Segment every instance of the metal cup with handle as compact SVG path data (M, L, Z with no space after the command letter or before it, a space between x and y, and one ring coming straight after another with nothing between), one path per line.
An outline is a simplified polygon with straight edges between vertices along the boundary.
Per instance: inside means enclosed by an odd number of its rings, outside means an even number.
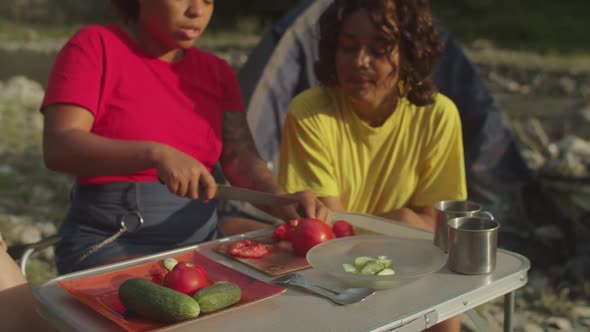
M460 217L475 216L483 217L494 221L493 215L487 211L483 211L480 205L472 201L452 200L446 200L444 201L440 201L434 204L434 208L436 211L436 220L434 236L434 244L445 252L448 252L448 226L447 224L449 220Z
M496 264L497 245L498 231L500 226L498 222L486 218L478 217L460 217L448 220L449 234L449 245L448 266L452 271L464 274L486 274L494 271Z

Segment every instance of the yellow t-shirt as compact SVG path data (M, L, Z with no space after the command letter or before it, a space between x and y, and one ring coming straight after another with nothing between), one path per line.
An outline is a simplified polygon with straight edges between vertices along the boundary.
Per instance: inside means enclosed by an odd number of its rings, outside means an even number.
M339 197L346 211L373 214L380 214L404 207L418 207L431 206L437 201L451 199L467 199L460 117L453 102L442 94L437 94L433 104L420 107L412 104L406 99L401 99L396 109L380 127L371 127L360 119L345 98L335 88L315 87L304 92L294 98L287 114L282 137L279 174L279 182L287 192L310 190L320 197L329 196Z

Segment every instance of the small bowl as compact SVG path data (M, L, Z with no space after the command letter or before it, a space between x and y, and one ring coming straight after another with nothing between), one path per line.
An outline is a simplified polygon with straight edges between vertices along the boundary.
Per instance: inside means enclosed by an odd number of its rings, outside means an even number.
M309 264L314 268L331 276L352 287L367 287L375 289L387 289L416 279L437 271L445 265L447 257L443 251L433 245L431 240L405 238L390 236L367 235L347 237L327 241L315 246L308 252L306 257ZM347 263L352 265L355 259L360 256L386 256L392 260L392 264L395 274L382 276L345 272L342 265Z

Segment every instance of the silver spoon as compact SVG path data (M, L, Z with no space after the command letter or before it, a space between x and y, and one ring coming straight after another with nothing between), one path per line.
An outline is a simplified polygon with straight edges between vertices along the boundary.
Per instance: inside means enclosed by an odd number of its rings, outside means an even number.
M349 288L339 292L334 291L307 281L302 275L296 273L292 273L273 279L272 282L281 285L294 285L308 290L329 299L335 303L342 305L350 304L362 301L375 292L375 290L368 288Z

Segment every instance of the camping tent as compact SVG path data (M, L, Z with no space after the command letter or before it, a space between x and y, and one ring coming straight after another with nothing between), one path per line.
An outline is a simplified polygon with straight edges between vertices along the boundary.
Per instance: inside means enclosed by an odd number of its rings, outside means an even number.
M332 0L305 0L284 16L253 50L238 76L248 112L248 119L258 150L273 171L277 170L282 127L290 101L296 94L318 83L313 70L314 64L318 57L316 21ZM445 46L444 51L434 75L435 82L440 91L452 99L459 109L463 128L464 147L469 197L493 209L499 202L499 192L529 179L531 175L516 147L510 131L503 120L501 111L472 64L467 58L456 41L440 26L440 36Z

